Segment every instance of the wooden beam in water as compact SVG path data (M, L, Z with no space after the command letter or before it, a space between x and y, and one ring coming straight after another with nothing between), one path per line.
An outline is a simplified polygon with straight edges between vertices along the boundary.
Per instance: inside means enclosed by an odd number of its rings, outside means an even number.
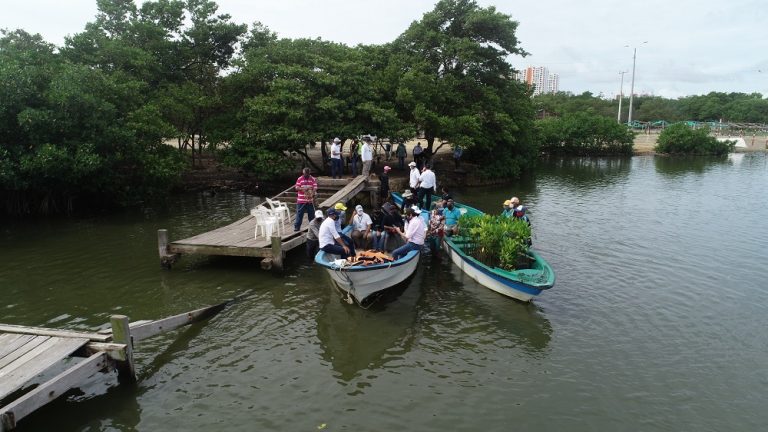
M133 341L137 342L156 335L163 332L170 331L185 325L204 320L217 314L234 301L233 299L219 304L199 309L159 320L147 322L130 328L133 336Z
M117 362L118 376L120 382L131 383L136 381L135 369L133 359L133 343L130 330L128 317L123 315L113 315L110 319L112 330L112 337L114 342L125 345L125 360Z
M4 407L0 408L0 432L9 431L17 426L19 421L41 407L54 400L70 389L74 388L94 374L108 367L108 361L105 353L99 352L89 357L85 360L71 367L25 395Z

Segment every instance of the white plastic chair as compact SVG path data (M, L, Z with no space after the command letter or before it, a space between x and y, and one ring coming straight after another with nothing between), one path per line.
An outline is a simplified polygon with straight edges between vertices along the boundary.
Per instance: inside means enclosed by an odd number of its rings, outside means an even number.
M270 198L266 198L267 205L269 206L275 216L279 216L283 221L290 221L290 211L286 203L281 202L277 200L271 200ZM283 219L283 214L285 216Z
M259 236L259 230L266 238L270 238L274 229L281 237L282 231L280 221L268 208L261 206L251 209L251 215L255 217L256 223L254 234L255 239Z

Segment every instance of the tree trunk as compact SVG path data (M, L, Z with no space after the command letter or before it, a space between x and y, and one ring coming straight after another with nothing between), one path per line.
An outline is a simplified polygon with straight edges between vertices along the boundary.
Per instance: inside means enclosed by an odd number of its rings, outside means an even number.
M308 153L303 150L295 150L298 154L302 155L303 159L304 158L308 165L310 165L315 172L320 173L323 171L322 168L317 166L311 159L308 154Z

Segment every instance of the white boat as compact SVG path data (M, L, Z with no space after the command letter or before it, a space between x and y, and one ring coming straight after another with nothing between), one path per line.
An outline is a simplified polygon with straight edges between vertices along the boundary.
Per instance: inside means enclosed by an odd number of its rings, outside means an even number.
M389 263L367 265L347 265L346 260L342 259L337 255L330 254L320 250L315 257L315 262L326 270L337 287L361 305L368 298L374 294L403 282L415 272L419 259L420 251L411 251L399 259Z

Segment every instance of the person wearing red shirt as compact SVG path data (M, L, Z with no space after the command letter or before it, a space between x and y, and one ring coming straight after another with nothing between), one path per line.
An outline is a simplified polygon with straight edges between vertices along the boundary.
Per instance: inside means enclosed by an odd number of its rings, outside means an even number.
M306 213L308 222L311 222L315 212L314 205L314 200L318 186L315 178L311 176L311 170L308 168L303 168L303 174L297 180L295 186L297 193L297 202L296 217L294 227L294 231L299 231L304 214Z

